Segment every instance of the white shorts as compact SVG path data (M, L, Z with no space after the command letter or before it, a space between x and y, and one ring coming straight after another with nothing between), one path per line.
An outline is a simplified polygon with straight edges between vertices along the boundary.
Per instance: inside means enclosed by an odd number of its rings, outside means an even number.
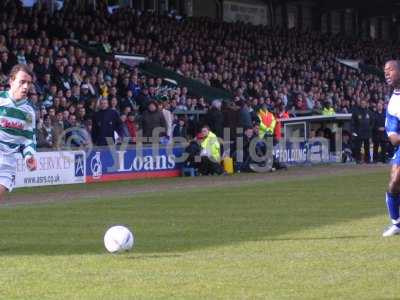
M0 185L4 186L10 192L11 192L15 184L16 166L16 162L17 164L16 158L14 154L4 154L0 152Z

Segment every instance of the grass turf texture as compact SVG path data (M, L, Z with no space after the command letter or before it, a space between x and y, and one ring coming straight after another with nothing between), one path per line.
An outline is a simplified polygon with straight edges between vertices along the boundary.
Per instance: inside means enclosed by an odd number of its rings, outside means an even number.
M194 190L172 191L139 194L130 199L95 199L71 202L6 207L0 208L0 299L311 299L395 299L398 294L399 280L397 274L400 267L399 250L400 238L382 239L381 234L387 221L383 197L388 173L380 171L366 174L331 176L268 183L246 184L234 187L202 188ZM119 255L105 253L102 242L104 232L111 225L120 223L130 225L136 233L136 245L132 252Z

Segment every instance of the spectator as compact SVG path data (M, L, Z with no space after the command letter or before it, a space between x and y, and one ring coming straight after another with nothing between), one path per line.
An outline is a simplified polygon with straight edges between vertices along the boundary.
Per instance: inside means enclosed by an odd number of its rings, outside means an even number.
M86 111L85 107L82 106L78 108L78 111L76 115L77 117L77 121L82 124L84 124L86 120Z
M253 170L251 166L253 162L254 157L251 155L255 155L255 151L256 141L259 137L255 133L252 127L248 127L244 129L243 144L243 155L239 170L243 172L249 172Z
M200 144L203 139L203 137L201 133L199 133L196 137L196 138L190 141L188 146L185 149L185 153L187 154L187 158L184 164L187 167L198 169L201 163L202 162L197 159L200 157L201 150L201 146Z
M221 101L217 100L213 100L211 108L208 112L206 116L206 121L208 126L210 126L210 130L215 133L218 137L222 138L223 137L223 133L224 117L222 112L221 111Z
M239 127L244 128L251 128L253 124L252 119L251 113L248 105L246 101L243 101L241 100L237 102L240 107L239 116Z
M165 121L166 127L166 137L169 139L173 138L172 137L173 116L173 115L169 109L168 111L168 106L167 102L165 102L161 104L162 109L162 113Z
M76 116L74 115L70 115L69 120L69 127L67 128L66 137L66 142L68 146L79 147L83 147L87 146L91 144L91 138L87 128L83 123L78 122Z
M136 102L133 97L133 94L131 90L127 90L126 92L126 96L122 99L121 104L121 110L123 110L127 107L130 107L131 111L136 110L137 110L137 106Z
M290 117L289 113L286 110L284 105L282 104L278 106L277 109L276 113L277 117L278 118L282 120L289 119Z
M187 128L186 124L185 119L184 117L180 117L178 120L178 122L174 125L173 132L173 136L174 138L177 137L187 138Z
M79 96L79 101L86 102L90 99L92 95L90 93L89 89L89 85L87 84L83 84L81 87L81 92Z
M46 115L43 120L43 125L38 128L37 137L37 141L38 147L47 148L52 148L56 146L56 137L55 132L51 124L51 119L50 115Z
M306 95L305 100L306 98L306 105L308 110L313 110L315 106L315 103L313 93L311 91Z
M54 131L54 139L56 143L55 147L56 146L58 148L63 145L64 145L65 141L64 136L64 126L65 126L63 118L63 114L60 110L56 115L56 117L53 123L52 122L52 127Z
M95 113L93 118L92 139L94 144L98 146L106 146L110 142L115 143L115 139L114 134L117 133L121 138L123 135L122 123L118 112L114 110L109 108L108 100L104 98L100 100L100 110Z
M110 101L110 108L118 112L120 111L119 106L119 105L117 97L112 97Z
M148 88L145 87L138 96L136 101L139 106L141 112L145 111L146 110L151 98L150 97Z
M351 139L350 134L346 131L344 131L342 135L342 163L344 163L349 162L353 160L352 156L352 152L350 143Z
M307 110L307 105L305 101L303 100L303 96L302 94L298 94L296 97L293 108L295 110L302 111Z
M130 138L130 134L127 124L127 115L123 114L121 114L120 117L121 118L122 134L121 138Z
M222 111L223 113L223 118L224 130L228 132L230 132L229 133L228 137L224 137L224 141L229 142L229 147L230 150L229 155L231 155L235 152L236 148L237 129L240 125L240 114L239 107L233 102L224 102L224 107ZM224 151L228 149L226 148L225 147ZM227 139L229 136L229 141Z
M66 125L65 140L67 146L71 147L79 147L81 144L80 135L78 131L79 131L79 126L75 115L71 114L68 118L68 124Z
M158 139L166 134L166 122L162 112L159 111L158 106L156 101L150 101L147 110L143 113L142 120L142 125L141 127L143 131L143 138L151 138L153 137ZM150 141L154 142L153 140Z
M134 143L136 142L136 137L137 125L135 121L135 116L133 112L129 113L127 118L126 123L125 121L129 134L130 139L131 137L131 142Z

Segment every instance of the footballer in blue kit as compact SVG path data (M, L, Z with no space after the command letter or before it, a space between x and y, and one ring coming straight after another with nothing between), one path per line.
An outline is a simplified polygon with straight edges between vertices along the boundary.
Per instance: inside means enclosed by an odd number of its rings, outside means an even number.
M389 101L386 113L385 129L390 141L396 148L393 158L391 160L391 171L390 180L386 196L386 201L388 213L391 220L392 224L388 229L383 232L383 236L386 237L392 236L400 234L400 156L400 77L400 61L396 60L391 60L386 63L384 69L385 77L387 84L394 88L394 91Z

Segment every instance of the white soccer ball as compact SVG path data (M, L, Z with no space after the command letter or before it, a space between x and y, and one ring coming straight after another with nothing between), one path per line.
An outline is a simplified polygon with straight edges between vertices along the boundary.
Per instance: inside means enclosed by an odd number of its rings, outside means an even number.
M107 230L104 236L104 244L106 249L111 253L116 253L130 250L133 246L134 242L134 236L130 230L124 226L119 225L111 227Z

